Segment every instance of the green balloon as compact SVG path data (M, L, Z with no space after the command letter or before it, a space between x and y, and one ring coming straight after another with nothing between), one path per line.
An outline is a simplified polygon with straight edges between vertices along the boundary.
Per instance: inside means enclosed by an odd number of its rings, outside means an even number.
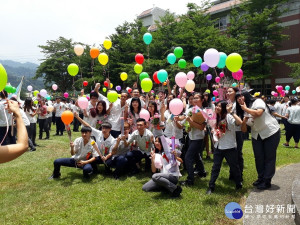
M5 69L1 63L0 65L0 91L1 91L5 88L7 81L7 74Z
M141 81L146 78L150 78L149 77L148 73L144 72L142 72L139 76L140 81Z
M16 92L16 88L14 87L12 87L12 92L10 93L15 93Z
M4 89L7 93L13 93L12 90L13 92L13 87L10 85L6 85Z
M226 60L227 56L225 53L221 52L219 52L220 56L220 58L219 62L217 66L218 68L223 69L224 68L226 64Z
M102 90L104 91L102 92L104 92L108 91L107 90L104 86Z
M177 47L174 49L174 53L176 57L177 58L178 58L182 57L183 53L183 49L181 47Z
M69 65L67 69L69 74L72 76L76 76L78 74L79 70L78 64L77 66L75 63L73 63Z
M233 53L229 55L226 59L226 67L232 72L236 72L240 69L241 69L243 62L243 60L241 56L237 53Z
M153 83L151 79L149 78L144 78L141 82L141 86L144 91L144 92L148 92L151 91L152 87L153 87Z
M118 93L115 91L109 91L107 95L107 99L112 103L116 101L118 98Z
M143 66L139 64L136 64L134 67L134 69L135 73L140 74L142 72L143 68Z
M178 62L178 64L179 68L184 69L186 66L186 61L184 59L180 59Z

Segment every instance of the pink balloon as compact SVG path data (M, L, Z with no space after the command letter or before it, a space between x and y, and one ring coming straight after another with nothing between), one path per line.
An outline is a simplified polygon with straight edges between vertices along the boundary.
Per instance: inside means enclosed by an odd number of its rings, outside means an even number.
M218 98L217 97L216 102L219 102L221 100Z
M222 72L218 75L222 78L225 76L224 72Z
M90 97L88 96L86 96L87 100L90 100Z
M172 114L176 116L177 115L179 115L183 110L183 106L184 108L183 102L178 98L174 98L176 99L171 100L169 104L169 108Z
M278 93L275 92L274 95L274 97L278 97Z
M216 98L219 94L217 90L214 90L213 93L213 94Z
M187 74L187 78L190 80L194 79L195 75L196 74L192 71L189 71Z
M282 97L284 97L286 93L284 91L282 92L281 93Z
M237 72L233 72L232 74L233 78L237 80L241 80L243 76L243 72L240 68Z
M216 77L215 79L216 83L219 83L221 79L220 77Z
M282 92L283 88L281 85L279 86L277 86L277 90L278 92Z
M81 109L86 109L88 106L88 99L85 97L80 97L78 100L78 104Z
M175 81L178 86L182 88L183 86L184 88L187 82L187 77L185 73L181 72L179 72L175 77Z
M55 83L54 85L53 83L52 88L55 92L56 91L58 87Z
M144 109L141 109L139 116L147 121L149 121L150 117L150 112L149 114L148 110Z
M65 99L66 97L67 99L69 95L66 91L64 94Z

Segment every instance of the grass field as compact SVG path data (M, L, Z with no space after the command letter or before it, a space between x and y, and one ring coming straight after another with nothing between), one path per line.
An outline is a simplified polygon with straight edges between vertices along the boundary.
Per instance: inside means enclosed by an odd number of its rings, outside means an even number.
M62 136L53 136L55 127L53 125L50 140L37 140L37 152L28 152L16 160L0 165L0 201L1 205L0 214L0 224L232 224L236 222L226 218L224 208L227 203L234 201L242 204L252 187L252 183L256 178L256 173L252 149L251 141L245 141L243 150L245 162L243 189L236 192L234 183L228 180L229 168L226 163L223 163L220 175L217 181L215 193L209 196L205 195L210 176L204 179L197 178L193 187L183 187L182 197L175 199L170 198L168 194L160 193L146 193L142 191L142 185L150 179L150 173L144 173L131 177L123 177L119 180L114 180L111 176L103 175L104 167L100 166L100 174L95 175L89 180L84 180L80 169L62 167L61 171L62 175L59 180L47 180L53 170L53 161L57 158L70 156L68 140L66 133ZM277 156L277 168L300 161L300 149L286 148L281 145L286 138L282 135ZM206 170L210 173L213 161L204 160ZM185 180L186 174L183 170L181 180ZM73 133L73 139L81 133ZM293 141L289 144L293 146Z

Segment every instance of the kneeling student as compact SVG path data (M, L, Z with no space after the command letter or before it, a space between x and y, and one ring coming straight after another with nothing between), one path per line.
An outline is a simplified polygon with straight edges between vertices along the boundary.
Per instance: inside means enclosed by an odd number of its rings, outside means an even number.
M75 141L70 143L72 157L70 158L60 158L55 160L54 163L54 170L52 176L49 178L59 178L61 174L60 171L60 166L74 167L83 169L83 175L85 178L89 178L89 175L93 173L93 169L91 164L99 155L96 150L93 146L95 142L91 139L91 135L92 129L89 127L86 126L82 127L81 132L82 137L76 138Z

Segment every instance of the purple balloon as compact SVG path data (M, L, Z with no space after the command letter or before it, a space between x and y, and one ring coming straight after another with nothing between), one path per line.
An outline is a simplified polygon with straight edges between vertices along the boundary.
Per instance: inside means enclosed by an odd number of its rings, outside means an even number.
M210 68L209 67L204 61L201 65L201 70L205 72L206 71Z
M121 91L121 86L116 86L116 90L119 91Z
M210 74L209 73L206 77L206 78L209 82L212 78L212 75Z

